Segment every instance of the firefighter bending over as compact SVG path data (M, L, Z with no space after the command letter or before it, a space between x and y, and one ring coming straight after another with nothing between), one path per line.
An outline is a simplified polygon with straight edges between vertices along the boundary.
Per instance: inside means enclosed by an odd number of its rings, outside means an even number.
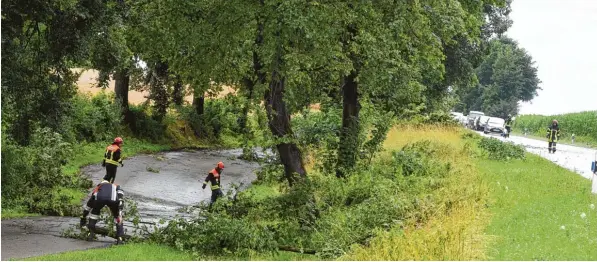
M116 233L117 240L117 244L122 244L123 242L124 231L123 224L122 211L124 207L124 193L119 185L113 184L105 180L96 186L90 198L84 207L83 216L81 217L80 226L83 227L87 221L86 220L87 215L89 215L89 222L87 225L89 232L87 239L88 241L92 241L95 237L95 233L96 224L99 219L101 210L104 206L108 206L116 224L117 234Z

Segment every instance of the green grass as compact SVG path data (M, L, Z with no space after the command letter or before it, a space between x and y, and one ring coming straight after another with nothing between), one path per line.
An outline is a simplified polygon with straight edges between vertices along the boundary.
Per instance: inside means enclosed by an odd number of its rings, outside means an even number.
M260 201L267 198L272 197L274 197L280 195L280 193L277 189L272 186L268 185L251 185L248 189L243 192L243 194L249 195L254 201Z
M508 162L501 162L478 159L477 165L490 187L490 196L491 200L489 208L492 214L491 222L487 229L487 233L495 237L493 245L489 251L489 259L500 260L597 260L597 209L592 209L590 204L597 205L597 196L591 195L590 190L590 181L578 175L537 156L529 154L527 160L519 160ZM585 218L580 217L584 212Z
M145 243L133 243L119 246L112 246L108 248L93 249L76 251L72 251L23 259L27 261L78 261L85 260L108 261L182 261L194 260L191 254L182 252L170 247L155 244Z
M16 208L4 208L2 209L1 218L2 220L7 219L11 219L28 217L39 216L39 214L31 213L27 212L25 207L18 207Z
M290 252L280 252L273 254L254 254L244 258L227 256L207 257L194 257L189 253L180 251L174 248L163 245L148 243L133 243L125 245L94 249L70 251L54 254L32 257L21 260L28 261L87 261L91 260L98 261L179 261L202 260L218 260L222 261L239 260L276 261L284 261L319 260L317 256Z

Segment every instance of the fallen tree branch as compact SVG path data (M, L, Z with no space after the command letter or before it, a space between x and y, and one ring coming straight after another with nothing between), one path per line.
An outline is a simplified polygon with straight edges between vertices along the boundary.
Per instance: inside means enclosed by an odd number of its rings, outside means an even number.
M95 232L98 236L99 235L110 237L116 239L117 239L115 232L110 232L110 230L106 228L102 227L97 227L95 228ZM124 236L123 234L123 239L127 240L131 238L132 236L125 234Z
M294 247L286 246L279 246L278 249L282 251L286 251L298 253L311 254L316 254L317 252L316 250L310 249L303 249Z

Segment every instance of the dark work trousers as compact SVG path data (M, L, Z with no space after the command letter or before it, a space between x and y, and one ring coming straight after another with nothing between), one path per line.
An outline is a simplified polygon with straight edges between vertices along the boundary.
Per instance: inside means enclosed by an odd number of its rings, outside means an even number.
M96 224L99 219L101 210L104 206L108 206L115 221L117 229L117 237L120 237L124 235L123 220L122 222L121 212L118 201L104 200L93 200L93 196L87 204L88 207L91 208L89 224L87 225L90 232L95 233L95 228Z
M548 144L548 148L549 152L551 152L555 153L556 151L556 142L549 142Z
M116 176L117 169L117 166L112 164L106 163L106 174L103 179L108 181L113 184Z
M223 196L223 191L222 193L221 189L214 189L216 190L212 190L211 200L210 205L210 209L211 207L216 201L219 197Z

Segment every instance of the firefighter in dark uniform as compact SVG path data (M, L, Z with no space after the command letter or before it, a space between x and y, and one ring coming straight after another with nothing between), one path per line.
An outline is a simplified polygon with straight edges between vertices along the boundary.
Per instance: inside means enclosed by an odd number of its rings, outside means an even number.
M556 145L558 141L560 134L560 129L557 120L553 120L551 126L547 128L547 133L546 137L548 138L548 147L549 153L555 153L556 151Z
M512 120L512 115L510 114L508 114L508 116L505 122L505 128L507 132L505 135L506 138L508 138L510 134L511 130Z
M95 236L95 230L96 224L100 217L101 210L104 206L108 206L115 221L117 232L116 236L118 245L123 243L124 230L123 225L122 211L124 207L124 193L119 185L113 184L106 180L104 180L95 187L88 201L83 208L83 216L81 217L80 226L83 227L86 223L87 216L89 215L89 222L87 225L89 232L87 240L92 241Z
M210 204L210 208L217 199L219 197L223 195L223 194L220 187L220 180L223 169L224 171L224 166L223 162L219 162L215 168L211 170L205 179L203 183L202 189L205 189L207 184L210 183L212 192Z
M116 176L116 174L118 165L123 166L121 155L121 148L123 144L123 139L120 137L116 137L111 145L107 147L104 155L104 159L102 164L106 169L106 174L103 179L108 181L113 184Z

